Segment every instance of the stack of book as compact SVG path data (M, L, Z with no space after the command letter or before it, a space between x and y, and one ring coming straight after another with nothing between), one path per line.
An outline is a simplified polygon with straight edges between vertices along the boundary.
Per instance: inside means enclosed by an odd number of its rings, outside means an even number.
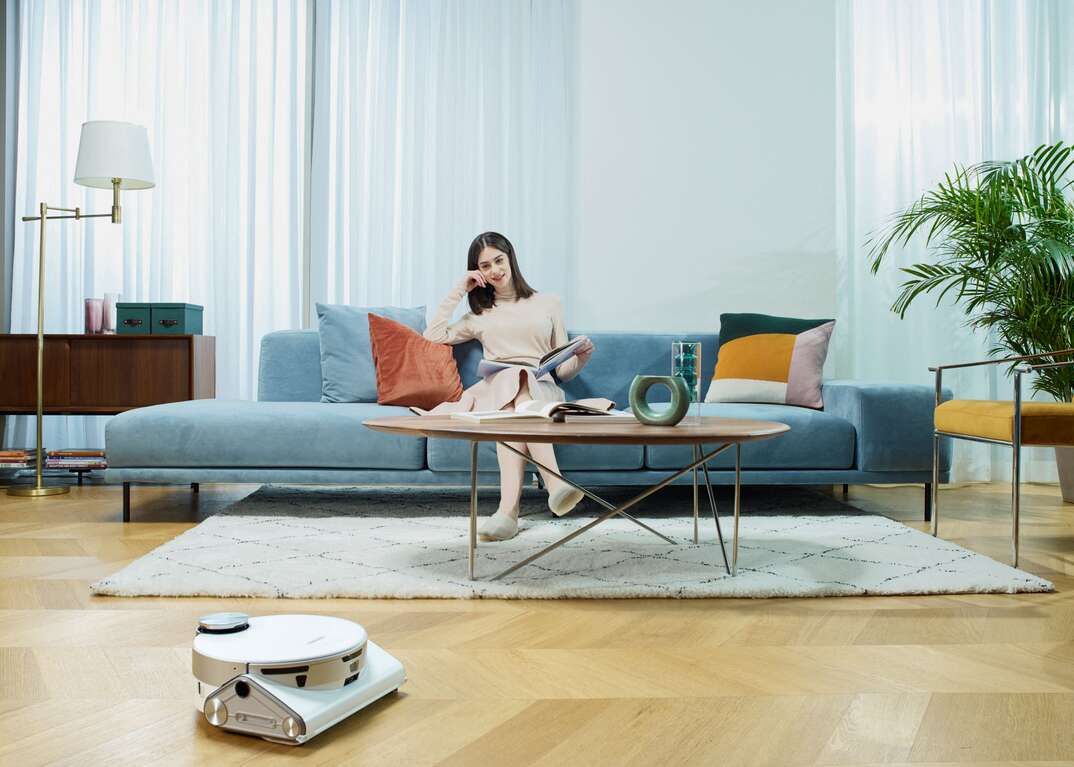
M0 471L33 468L35 464L35 451L31 449L2 449L0 452Z
M45 463L46 468L53 469L107 469L105 451L97 449L69 449L51 451L47 453Z

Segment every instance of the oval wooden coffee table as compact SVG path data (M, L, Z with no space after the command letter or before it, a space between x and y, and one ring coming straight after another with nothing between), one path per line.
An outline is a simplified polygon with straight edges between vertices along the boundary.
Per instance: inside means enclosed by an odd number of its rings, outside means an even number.
M471 444L471 494L469 536L469 578L473 580L477 539L477 449L479 441L500 443L536 466L558 477L604 507L607 512L496 576L500 578L534 561L613 516L620 515L670 543L675 542L627 513L628 509L689 471L693 472L694 543L697 543L698 497L697 468L702 468L725 565L732 575L736 575L741 499L741 444L770 438L790 431L787 425L775 422L709 417L688 417L674 427L644 425L634 421L606 419L596 416L564 423L555 423L543 420L515 420L475 423L446 416L401 416L366 420L362 425L377 431L403 435L468 440ZM575 444L688 444L693 446L692 460L684 467L620 505L616 506L512 447L508 442L525 442ZM729 568L708 470L708 461L733 446L735 450L734 514L732 557ZM717 448L706 453L702 445L717 443Z

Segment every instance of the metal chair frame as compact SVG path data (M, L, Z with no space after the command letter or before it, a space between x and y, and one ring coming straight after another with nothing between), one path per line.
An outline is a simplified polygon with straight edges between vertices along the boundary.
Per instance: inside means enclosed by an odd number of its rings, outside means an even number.
M1014 368L1013 395L1014 420L1011 440L999 440L940 431L934 427L933 445L931 501L932 513L932 536L938 536L939 509L939 469L940 437L946 437L984 443L1008 446L1012 448L1012 507L1011 560L1014 567L1018 567L1019 557L1020 480L1022 436L1022 376L1044 369L1074 366L1074 359L1064 362L1055 362L1032 365L1018 365ZM1043 358L1074 354L1074 348L1059 351L972 362L928 367L929 371L935 373L935 402L937 408L941 404L942 392L942 375L945 370L1021 362ZM1051 446L1034 444L1034 448Z

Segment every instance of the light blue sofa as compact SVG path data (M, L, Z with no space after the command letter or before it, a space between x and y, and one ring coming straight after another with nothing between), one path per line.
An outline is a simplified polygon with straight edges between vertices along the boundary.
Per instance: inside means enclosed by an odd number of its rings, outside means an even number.
M189 483L196 489L203 482L343 484L469 485L469 449L466 441L412 438L373 432L361 426L363 419L409 413L405 408L366 403L322 403L319 340L316 330L272 332L262 339L258 401L193 400L131 410L113 418L106 427L107 481L124 484L124 521L130 520L130 483ZM823 387L824 411L765 404L702 404L701 414L780 421L792 427L786 435L744 446L742 452L744 484L780 484L931 483L931 448L934 395L931 387L829 380ZM704 372L714 369L717 337L711 334L588 333L598 350L581 375L563 386L569 397L607 396L625 407L630 383L636 373L667 374L671 344L675 340L702 341ZM586 486L649 485L689 462L689 446L599 446L557 445L557 458L566 475ZM481 347L473 342L454 347L463 385L474 383ZM726 452L712 461L714 483L733 483L732 460ZM479 451L479 471L496 472L495 446L484 442ZM941 475L947 481L950 447L943 445Z

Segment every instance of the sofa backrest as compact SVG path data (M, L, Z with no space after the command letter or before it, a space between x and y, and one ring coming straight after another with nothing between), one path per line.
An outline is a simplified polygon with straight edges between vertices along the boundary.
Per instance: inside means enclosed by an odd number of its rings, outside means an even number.
M630 381L638 374L669 375L671 362L671 342L676 341L700 341L702 345L702 398L706 391L715 365L717 336L712 333L659 334L587 332L597 350L590 362L578 377L563 385L569 399L592 397L607 397L615 401L618 407L626 407ZM319 338L317 330L289 330L269 333L262 338L257 399L263 401L320 401L321 379ZM464 388L478 380L476 369L482 353L480 343L474 341L454 346L453 350ZM652 401L667 401L666 391L662 387L651 391ZM572 338L580 332L570 332Z
M258 383L258 399L262 401L321 401L321 376L319 334L316 330L285 330L272 332L263 336L261 344Z

